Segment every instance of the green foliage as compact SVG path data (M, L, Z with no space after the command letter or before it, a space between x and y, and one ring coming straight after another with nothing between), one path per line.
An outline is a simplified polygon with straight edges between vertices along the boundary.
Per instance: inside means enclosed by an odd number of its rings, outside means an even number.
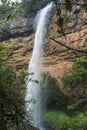
M25 80L26 72L23 70L21 70L17 75L15 71L15 70L10 67L9 68L6 64L6 60L4 58L6 55L6 53L4 49L3 45L0 45L0 64L1 62L0 67L0 130L7 130L11 129L14 130L19 128L19 124L22 124L23 118L22 118L25 113L25 99L24 101L25 94L24 96L25 85L24 85L25 83L24 78Z
M54 77L48 76L47 77L46 81L47 89L47 95L46 93L47 97L47 100L46 105L47 103L47 108L52 109L65 109L66 103L67 105L66 100L67 98L64 94L60 89L57 83L56 79L52 78Z
M47 111L45 114L45 118L52 123L55 128L59 130L60 126L61 128L62 126L65 122L69 120L69 117L64 113L60 111Z
M78 75L82 77L82 76L85 77L86 77L87 73L87 59L83 58L76 58L75 63L74 70Z
M2 5L0 5L0 24L3 30L4 29L7 27L7 26L12 20L16 15L17 11L17 5L13 3L10 3L10 1L4 0L2 0Z
M63 112L59 111L49 111L45 114L45 118L52 123L56 130L86 130L87 128L87 112L86 111L82 113L81 112L77 113L72 116L70 116L67 114Z
M8 130L10 126L12 123L14 128L15 124L14 122L19 119L22 120L22 116L24 113L24 105L25 107L24 98L24 94L22 93L23 89L22 85L20 84L23 83L23 77L21 80L21 76L18 76L17 78L15 71L13 69L6 66L2 66L4 67L0 67L1 68L0 75L0 101L1 99L0 104L0 121L1 123L3 119L5 126L6 124L6 126ZM4 125L3 127L3 123L1 127L3 130Z
M0 66L6 61L7 57L5 48L1 43L0 45Z
M62 81L65 87L72 87L73 88L77 86L77 85L81 85L85 87L86 87L87 83L87 59L83 58L76 58L75 63L73 67L72 73L68 75L65 75L62 79Z
M57 22L56 23L58 27L58 31L56 31L60 34L61 34L65 35L64 31L65 31L66 26L69 21L68 18L69 20L67 13L68 15L67 11L71 11L72 9L72 5L70 0L67 0L63 1L58 2L60 1L57 2L56 0L57 14L58 18L57 17ZM58 4L60 3L60 5L57 5ZM64 4L64 2L65 2L65 3Z
M62 27L64 22L64 18L60 17L57 21L57 25L60 27Z
M63 34L63 30L59 29L56 31L60 34Z
M3 40L10 36L10 25L11 23L18 14L18 13L20 6L20 5L15 2L13 2L10 0L2 0L2 4L0 4L0 40Z
M71 0L65 0L66 5L66 9L70 11L71 11L72 7L71 2Z
M87 7L85 10L86 14L87 12Z
M59 7L57 10L57 15L61 15L61 9Z
M79 84L80 78L79 76L73 73L74 74L71 74L67 75L62 78L62 82L65 87L69 87L73 88L77 86Z

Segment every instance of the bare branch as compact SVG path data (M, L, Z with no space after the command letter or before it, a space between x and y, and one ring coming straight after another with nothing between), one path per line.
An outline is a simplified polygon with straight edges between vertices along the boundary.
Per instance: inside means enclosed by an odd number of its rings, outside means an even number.
M58 41L51 37L49 37L50 39L59 44L62 46L66 47L68 49L79 52L86 53L87 53L87 51L80 50L70 47L66 45L62 42Z

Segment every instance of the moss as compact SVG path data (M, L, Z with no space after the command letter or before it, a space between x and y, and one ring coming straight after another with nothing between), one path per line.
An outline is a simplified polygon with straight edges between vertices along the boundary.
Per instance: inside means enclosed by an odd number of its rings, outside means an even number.
M6 49L12 49L14 47L14 43L5 43L4 46Z

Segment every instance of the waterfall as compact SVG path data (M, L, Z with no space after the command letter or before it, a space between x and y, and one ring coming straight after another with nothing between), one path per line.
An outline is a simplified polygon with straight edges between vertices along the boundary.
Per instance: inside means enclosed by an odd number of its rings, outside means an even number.
M34 45L33 52L29 65L29 72L35 73L30 75L29 76L28 82L29 81L27 85L26 96L25 101L31 101L26 103L27 111L32 112L32 119L30 121L33 125L38 127L41 130L45 130L43 129L42 129L40 125L42 120L42 109L43 101L41 101L42 90L41 81L41 71L42 65L40 61L40 57L42 56L42 46L44 42L45 36L47 31L47 27L48 27L51 15L52 8L53 6L53 2L52 2L49 4L43 9L39 12L37 25L36 27L35 40ZM36 81L37 79L38 83L34 82L35 79Z

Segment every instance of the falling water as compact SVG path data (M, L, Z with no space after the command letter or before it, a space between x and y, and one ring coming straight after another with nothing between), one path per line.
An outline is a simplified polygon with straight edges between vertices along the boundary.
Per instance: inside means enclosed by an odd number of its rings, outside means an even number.
M29 65L29 72L33 72L34 73L33 75L29 75L29 79L28 79L29 81L27 86L26 95L26 99L24 100L29 101L31 102L27 102L27 111L32 111L32 120L29 121L33 124L33 125L38 127L41 130L46 130L43 128L41 128L41 124L42 120L41 116L42 114L42 107L43 101L41 101L42 90L41 81L41 70L42 64L41 66L40 58L42 55L42 46L44 42L45 37L47 30L48 24L49 26L49 22L51 15L52 8L53 6L53 2L49 3L51 4L48 4L45 8L40 11L38 16L39 16L36 28L35 39L34 45L33 52ZM36 83L32 81L36 80L40 83ZM33 102L34 100L35 102L35 103Z

